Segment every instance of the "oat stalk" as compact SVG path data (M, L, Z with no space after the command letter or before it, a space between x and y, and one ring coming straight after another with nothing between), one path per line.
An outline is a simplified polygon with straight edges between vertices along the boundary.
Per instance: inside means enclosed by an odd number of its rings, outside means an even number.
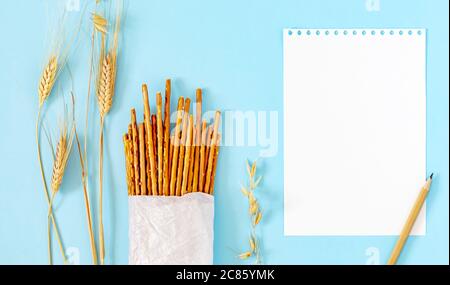
M257 161L254 161L251 165L247 160L246 164L247 172L249 178L249 182L247 186L242 186L241 189L242 194L248 199L248 203L249 207L248 211L251 224L251 233L249 239L249 245L250 249L237 256L241 259L244 260L254 257L255 259L255 264L259 265L262 264L262 259L260 247L260 238L257 237L256 233L257 227L260 223L263 216L263 214L258 201L254 194L254 192L258 187L261 181L262 176L256 177L257 165Z

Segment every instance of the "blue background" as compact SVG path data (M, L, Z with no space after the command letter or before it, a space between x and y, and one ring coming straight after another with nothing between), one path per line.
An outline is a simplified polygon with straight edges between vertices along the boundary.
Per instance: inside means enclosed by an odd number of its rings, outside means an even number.
M128 215L122 137L127 128L130 108L135 107L142 114L140 87L143 82L149 82L151 94L164 88L164 78L173 78L174 96L193 95L196 87L205 87L205 109L279 111L279 153L274 157L261 160L260 172L264 177L262 187L258 192L265 215L261 227L264 263L273 264L363 264L375 260L385 264L396 237L284 237L283 232L283 132L282 111L283 85L282 62L282 28L427 28L427 171L437 173L428 202L426 236L411 238L399 262L403 264L449 264L449 170L448 1L380 0L380 11L367 11L365 0L279 1L253 0L204 1L160 0L132 0L127 2L116 97L112 111L107 120L105 163L105 224L107 263L126 264L128 251L127 226ZM45 40L55 1L10 0L1 2L0 12L0 264L47 263L46 232L46 207L39 174L34 139L34 125L38 104L36 87L48 48ZM247 247L249 223L246 217L247 205L239 190L239 184L246 180L244 159L258 157L259 147L225 147L222 152L217 174L214 261L218 264L240 264L235 255ZM66 248L78 248L81 263L91 263L90 251L77 155L72 155L60 195L56 200L56 213ZM78 125L83 126L88 71L89 31L83 28L75 53L70 59L70 66L74 75L78 106ZM90 130L90 170L92 203L96 203L96 151L98 131L96 126ZM48 129L56 130L57 122L52 114L61 110L61 101L52 97L45 119ZM92 123L98 126L96 107L91 113ZM45 154L47 168L51 167L48 150ZM60 254L55 245L54 256L60 263ZM48 149L44 138L43 147Z

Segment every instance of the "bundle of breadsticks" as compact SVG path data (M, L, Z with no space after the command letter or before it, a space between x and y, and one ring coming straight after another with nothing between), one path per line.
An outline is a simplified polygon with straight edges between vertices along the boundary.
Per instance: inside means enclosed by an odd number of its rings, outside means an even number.
M213 124L208 126L206 121L202 121L202 89L196 89L196 108L195 117L190 113L191 105L191 99L182 97L178 98L178 103L175 128L171 135L170 120L171 81L167 79L165 94L164 107L161 92L156 93L156 112L152 114L149 102L148 88L144 83L142 87L144 110L143 122L138 123L135 109L131 109L131 121L127 132L123 137L126 161L126 170L128 195L179 196L194 192L201 192L213 195L215 175L219 153L220 134L218 133L220 120L220 111L216 112Z
M191 99L182 97L178 99L176 114L172 117L170 111L171 89L171 81L167 79L164 104L161 92L156 94L156 112L152 114L149 101L148 89L145 83L142 87L144 110L142 123L138 122L135 109L131 109L131 122L126 133L123 137L126 161L126 172L129 207L129 263L133 265L142 264L166 265L171 264L212 264L213 256L214 200L214 182L219 154L220 136L219 132L220 112L216 111L213 123L208 126L207 122L202 120L202 89L196 90L195 115L191 114ZM171 117L176 118L175 124L171 130Z

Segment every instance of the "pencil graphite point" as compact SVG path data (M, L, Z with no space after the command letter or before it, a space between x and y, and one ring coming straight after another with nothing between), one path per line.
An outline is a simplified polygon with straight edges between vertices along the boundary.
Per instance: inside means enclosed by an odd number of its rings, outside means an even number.
M430 180L433 179L434 173L432 173L429 178Z

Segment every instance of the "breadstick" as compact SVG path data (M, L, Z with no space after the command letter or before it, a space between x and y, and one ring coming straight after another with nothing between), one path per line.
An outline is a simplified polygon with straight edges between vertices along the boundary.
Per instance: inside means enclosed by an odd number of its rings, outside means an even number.
M155 114L154 113L151 117L152 123L152 136L154 149L156 166L155 168L156 172L156 175L158 171L157 156L157 118Z
M135 109L132 109L131 112L132 131L133 149L133 157L134 171L135 191L135 195L140 195L140 188L139 181L140 183L139 172L139 149L138 134L136 120L136 113Z
M158 170L159 172L158 167L157 141L157 118L155 114L153 114L151 118L152 118L152 136L154 149L155 159L155 170L156 184L156 188L155 190L156 194L154 195L158 195Z
M195 127L197 132L196 131L196 135L195 142L196 142L195 146L199 146L201 142L201 127L202 121L201 123L202 111L202 88L201 90L200 88L196 90L196 123Z
M146 195L152 195L152 190L151 173L150 158L149 153L148 134L146 130L145 121L145 115L144 118L144 132L145 152L145 160L146 172L146 176L147 190Z
M176 192L177 166L178 160L179 146L180 140L179 135L181 128L183 118L184 98L180 97L178 102L177 115L177 119L175 128L174 141L174 148L172 158L171 172L170 185L170 196L175 196Z
M127 135L128 151L129 168L130 174L130 179L131 195L135 195L136 193L135 187L134 163L133 155L134 155L133 147L133 143L132 128L131 124L129 124L129 131Z
M131 184L129 163L130 161L128 155L129 151L128 140L128 134L125 134L123 137L124 150L125 156L125 166L126 174L127 188L127 192L129 196L130 196L132 192L131 188Z
M164 130L163 129L162 108L162 97L160 92L158 92L156 96L157 110L157 138L158 170L158 193L159 195L163 195L163 140L163 134Z
M216 150L214 155L214 159L212 172L211 181L211 185L209 190L209 194L212 195L214 195L214 189L216 172L218 160L220 148L220 143L221 137L219 133L217 139L218 140L217 147L216 145Z
M154 142L152 126L151 121L151 112L149 102L147 85L142 85L142 89L144 105L144 116L146 131L146 136L148 148L147 152L148 152L150 160L149 162L150 166L150 172L151 188L148 189L152 195L156 195L157 182L156 175L156 161L154 149Z
M194 171L194 164L195 152L196 146L195 148L196 130L194 126L193 125L192 138L192 143L190 147L191 151L190 149L189 169L188 180L188 187L187 192L190 193L192 192L193 181Z
M194 164L193 178L192 187L192 191L197 193L198 189L199 173L200 154L202 134L201 129L202 131L202 124L201 120L202 114L202 89L197 89L196 94L196 124L195 129L196 133L195 137L194 158L193 164Z
M169 165L168 169L171 170L173 155L174 147L174 143L175 137L173 136L170 137L169 154ZM169 186L170 184L170 174L169 176ZM170 190L169 192L169 197L170 195Z
M194 189L194 191L204 192L203 191L204 182L205 170L204 166L205 162L206 150L207 129L207 125L206 121L203 121L202 126L202 130L201 145L200 152L199 171L200 172L199 177L198 190Z
M145 149L145 136L144 132L145 128L144 123L140 123L139 126L138 130L139 134L139 145L140 165L140 187L141 185L140 194L143 195L147 195L146 184L147 186L146 180Z
M216 146L218 142L217 137L218 139L218 132L220 120L221 113L217 110L215 117L214 123L214 127L213 131L209 157L208 158L208 166L206 175L205 190L209 191L211 183L212 170L213 166L214 157L216 149Z
M191 148L193 136L193 116L191 115L189 116L188 125L186 138L185 149L186 151L184 161L183 173L182 178L183 176L181 191L181 195L183 195L187 194L187 190L189 177L189 172L191 153Z
M187 127L189 119L190 102L190 98L186 98L184 108L183 120L183 124L179 152L179 158L177 175L176 192L176 196L181 196L181 188L182 184L183 170L185 151L185 146L187 134Z
M209 156L211 148L212 135L213 131L213 126L211 125L209 126L208 127L207 134L207 138L205 156L205 163L203 167L204 167L205 171L205 176L207 169L209 160ZM209 189L205 188L205 191ZM204 177L206 178L206 176ZM206 181L206 179L204 180Z
M163 192L165 196L169 196L169 181L170 177L169 172L170 166L169 168L170 162L169 164L170 158L170 108L171 86L171 81L170 79L166 81L165 99L164 122L164 138L163 157L164 155L163 162Z
M134 175L133 156L133 149L132 136L129 134L127 134L127 155L128 165L129 177L130 177L129 181L130 187L130 195L135 195L135 190Z

